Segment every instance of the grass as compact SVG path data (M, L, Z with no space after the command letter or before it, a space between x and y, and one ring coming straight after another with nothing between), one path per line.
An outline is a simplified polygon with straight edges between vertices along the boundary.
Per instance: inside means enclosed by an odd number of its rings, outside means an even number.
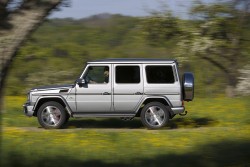
M2 115L1 165L6 166L46 166L72 166L76 167L81 166L161 166L221 166L250 166L250 121L249 114L250 102L250 97L232 98L213 98L196 99L192 102L186 104L189 114L184 117L177 116L164 128L160 130L146 130L142 125L139 119L124 122L118 119L72 119L68 122L67 129L59 130L45 130L40 127L35 117L29 118L24 116L21 107L25 100L23 97L5 97L5 111Z

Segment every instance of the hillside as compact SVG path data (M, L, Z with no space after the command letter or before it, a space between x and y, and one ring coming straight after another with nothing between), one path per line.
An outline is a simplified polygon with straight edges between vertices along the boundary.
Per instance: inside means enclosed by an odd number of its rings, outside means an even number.
M81 73L86 61L104 58L116 58L120 57L124 58L128 57L143 58L174 58L171 53L175 51L175 41L166 41L168 47L157 47L148 45L143 38L139 24L142 19L140 18L130 17L119 15L101 14L78 20L68 19L51 19L46 21L31 37L20 50L13 64L7 81L5 95L25 95L27 91L34 86L69 83L73 83ZM189 59L187 63L179 60L181 67L181 71L187 70L195 72L196 82L196 95L201 96L212 96L224 93L224 86L223 75L218 69L211 67L207 70L203 67L209 67L209 63L194 59Z

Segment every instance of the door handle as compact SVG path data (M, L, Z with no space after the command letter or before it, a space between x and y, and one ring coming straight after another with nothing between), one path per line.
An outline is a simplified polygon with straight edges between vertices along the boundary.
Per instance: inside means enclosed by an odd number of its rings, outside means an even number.
M136 92L135 95L142 95L144 93L138 92Z
M106 92L104 92L103 95L110 95L110 93Z

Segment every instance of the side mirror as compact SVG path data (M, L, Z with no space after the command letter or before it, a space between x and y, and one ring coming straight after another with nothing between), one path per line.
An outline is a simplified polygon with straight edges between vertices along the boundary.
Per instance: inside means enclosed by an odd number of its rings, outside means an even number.
M76 82L81 88L85 83L86 85L85 79L82 79L80 78L76 80Z

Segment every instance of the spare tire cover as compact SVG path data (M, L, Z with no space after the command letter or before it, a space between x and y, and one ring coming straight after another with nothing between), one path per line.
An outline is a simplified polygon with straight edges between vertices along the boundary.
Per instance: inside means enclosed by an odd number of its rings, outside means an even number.
M188 101L192 101L194 97L194 77L193 73L187 72L186 71L183 75L183 84L182 82L183 86L182 84L183 88L183 100Z

